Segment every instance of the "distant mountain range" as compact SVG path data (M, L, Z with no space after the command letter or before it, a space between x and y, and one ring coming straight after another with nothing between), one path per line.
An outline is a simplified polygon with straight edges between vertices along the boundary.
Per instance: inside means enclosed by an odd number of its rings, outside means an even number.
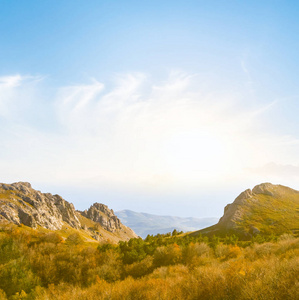
M185 232L198 230L214 224L218 222L219 218L212 217L204 218L196 218L190 217L186 218L174 216L162 216L128 210L123 210L115 212L115 213L122 223L134 230L135 233L143 238L145 238L148 234L153 235L171 232L175 229L179 231L183 231Z

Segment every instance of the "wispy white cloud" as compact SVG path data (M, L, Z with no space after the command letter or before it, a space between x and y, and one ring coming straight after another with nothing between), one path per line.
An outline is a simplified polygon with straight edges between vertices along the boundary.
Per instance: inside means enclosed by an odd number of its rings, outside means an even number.
M9 87L15 87L19 85L26 77L20 76L22 75L16 74L18 75L10 76L6 76L0 77L0 87L1 89Z
M0 84L1 94L5 88L14 88L20 86L26 82L32 84L33 82L35 83L40 81L44 79L44 77L42 76L35 76L25 75L25 76L18 74L14 75L6 76L0 76Z
M0 158L1 169L9 169L12 177L18 174L25 178L30 177L40 180L58 182L88 182L148 188L158 187L171 188L183 188L236 180L241 176L245 177L251 172L245 170L273 161L283 164L296 161L299 145L295 137L273 133L263 127L265 115L274 105L278 105L275 101L249 108L242 98L238 99L229 93L216 93L202 89L200 76L187 74L182 72L173 72L164 81L156 82L144 74L138 73L118 75L114 83L106 86L93 78L89 83L58 88L54 99L47 104L47 112L43 116L53 128L46 130L37 123L32 123L22 117L28 104L34 110L34 104L40 103L36 90L41 88L36 84L37 78L26 78L19 75L0 78L0 103L14 103L14 105L5 105L6 111L1 121L6 131L0 131L2 151ZM40 108L36 108L34 116L38 114Z
M44 78L40 76L23 76L19 74L9 76L4 76L0 77L0 116L9 119L13 119L15 115L17 120L24 111L26 111L26 107L33 102L36 95L36 90L38 83Z

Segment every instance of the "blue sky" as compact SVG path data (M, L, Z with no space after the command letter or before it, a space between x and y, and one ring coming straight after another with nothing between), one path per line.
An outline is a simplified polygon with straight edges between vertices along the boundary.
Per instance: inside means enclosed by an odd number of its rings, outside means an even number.
M221 216L224 206L231 201L243 190L265 181L284 184L298 189L299 168L298 73L299 69L298 46L299 21L297 15L299 4L295 1L8 1L0 0L0 182L29 181L38 189L60 194L81 210L95 201L102 202L117 210L126 208L153 213L187 216Z

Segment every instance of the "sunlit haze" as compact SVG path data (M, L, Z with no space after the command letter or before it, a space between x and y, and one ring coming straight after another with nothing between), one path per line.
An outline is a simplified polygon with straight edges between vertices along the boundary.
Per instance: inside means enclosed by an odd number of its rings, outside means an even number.
M299 132L298 103L299 93L297 79L299 71L298 49L299 37L298 4L294 1L212 1L62 1L0 1L0 182L28 181L35 188L45 192L57 193L80 209L88 208L95 201L103 203L115 210L127 209L163 215L205 217L222 215L223 207L246 189L263 182L286 185L299 190Z

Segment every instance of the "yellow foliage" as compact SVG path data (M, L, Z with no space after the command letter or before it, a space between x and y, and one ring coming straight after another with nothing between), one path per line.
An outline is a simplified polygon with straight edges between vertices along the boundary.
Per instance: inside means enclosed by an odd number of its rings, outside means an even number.
M6 294L1 288L0 290L0 300L6 300L7 298Z
M181 246L171 243L162 245L157 243L156 248L142 259L129 264L124 264L123 254L117 246L96 249L83 243L79 245L59 242L60 238L52 234L31 234L30 238L19 229L9 232L0 232L0 300L13 299L63 300L68 299L77 300L112 299L182 299L186 300L201 299L221 300L240 299L299 299L299 239L288 236L281 237L277 243L254 244L243 249L236 245L225 245L221 243L212 249L205 243L191 243ZM143 244L137 241L135 246L144 250ZM129 248L133 243L122 246Z

